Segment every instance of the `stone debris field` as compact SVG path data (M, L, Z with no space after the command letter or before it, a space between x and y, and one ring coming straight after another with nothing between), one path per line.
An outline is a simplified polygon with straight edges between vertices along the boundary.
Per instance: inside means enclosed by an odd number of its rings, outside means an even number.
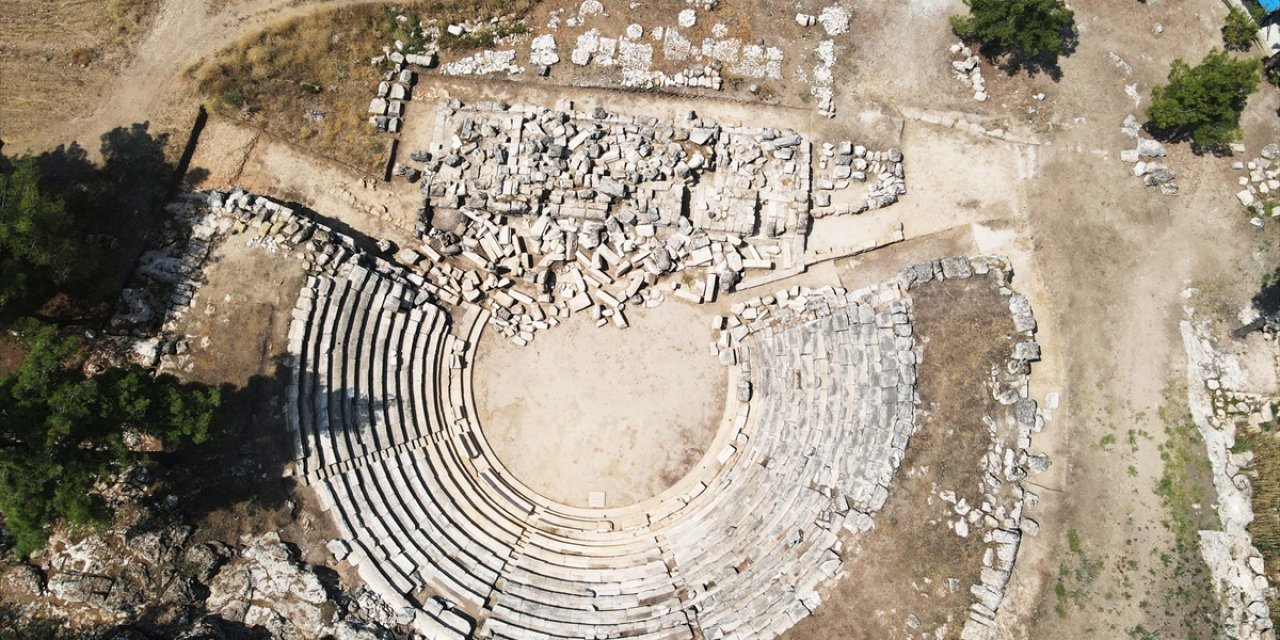
M489 304L490 323L519 345L572 313L588 311L599 324L626 327L625 304L655 307L671 296L693 303L713 302L718 294L756 285L805 268L805 238L811 217L859 213L892 205L906 190L902 154L898 150L874 151L847 141L819 150L819 179L813 183L813 143L799 132L723 126L690 113L676 122L596 111L590 113L498 104L467 106L454 102L440 107L430 150L410 151L411 163L396 172L419 182L432 217L418 226L423 245L398 253L401 262L427 264L426 283L445 301ZM694 282L685 285L664 276L676 273L698 274ZM459 256L456 266L441 260Z

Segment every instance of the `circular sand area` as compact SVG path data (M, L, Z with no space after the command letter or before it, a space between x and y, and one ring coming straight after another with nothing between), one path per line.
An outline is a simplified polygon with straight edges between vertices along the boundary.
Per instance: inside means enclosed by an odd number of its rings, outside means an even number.
M645 500L672 486L694 467L714 439L724 410L727 372L709 352L709 315L694 307L669 301L657 309L628 310L629 328L597 327L586 313L576 314L552 330L538 332L535 341L522 348L486 329L478 345L473 382L481 427L491 447L513 476L543 496L572 506L588 507L591 492L603 492L606 507L619 507Z

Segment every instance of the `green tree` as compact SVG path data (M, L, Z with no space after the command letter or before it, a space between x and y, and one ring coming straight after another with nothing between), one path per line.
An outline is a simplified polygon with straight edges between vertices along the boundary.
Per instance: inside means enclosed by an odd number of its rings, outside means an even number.
M80 253L72 236L75 226L73 217L68 213L62 199L46 196L40 189L41 173L34 158L25 158L16 162L11 173L0 173L0 271L5 275L0 280L0 314L11 310L16 303L45 292L50 288L68 283L80 264Z
M1240 51L1247 51L1252 45L1259 27L1250 14L1236 6L1231 6L1225 23L1222 30L1224 41L1228 49Z
M184 441L205 442L221 399L218 390L180 381L171 375L155 376L138 366L112 368L92 378L82 373L75 341L55 338L49 330L35 332L28 340L30 352L16 372L0 381L0 513L16 539L15 554L26 555L44 545L48 526L59 520L84 527L104 523L111 513L102 499L93 490L96 483L126 465L146 461L148 456L126 447L125 435L128 430L154 436L170 447Z
M1157 133L1169 140L1191 139L1199 148L1221 147L1240 138L1239 117L1245 106L1249 95L1257 90L1260 80L1261 61L1254 59L1234 59L1225 52L1215 49L1209 53L1199 65L1192 67L1180 59L1172 63L1167 85L1155 87L1152 92L1152 104L1147 111L1147 118Z
M1009 53L1024 63L1043 60L1053 65L1066 50L1068 39L1074 31L1074 13L1060 0L964 0L971 13L967 16L952 16L951 21L953 30L959 37L978 41L986 49L994 53Z

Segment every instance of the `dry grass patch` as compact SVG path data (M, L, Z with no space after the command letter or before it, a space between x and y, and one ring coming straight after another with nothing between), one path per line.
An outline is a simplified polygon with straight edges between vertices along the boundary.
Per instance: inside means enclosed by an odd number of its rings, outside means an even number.
M74 52L94 51L100 54L108 53L110 49L127 49L132 37L144 29L160 4L158 0L66 0L59 2L44 0L10 0L0 4L0 23L5 44L17 48L47 48L50 56L70 58Z
M33 132L47 130L49 125L94 110L98 95L114 76L114 70L124 65L159 7L159 0L4 0L0 5L0 137L20 147L25 146Z
M261 128L318 153L361 169L376 169L382 161L389 138L375 133L367 122L366 108L385 69L371 64L371 59L399 39L409 51L428 45L432 36L423 32L419 25L442 27L454 22L507 15L506 26L525 14L537 0L434 0L397 7L377 6L344 7L290 20L246 37L189 71L212 111ZM445 40L437 43L446 49L493 45L492 37L468 37ZM509 25L498 31L494 37L513 31Z
M1255 546L1263 554L1266 567L1275 568L1280 562L1280 440L1274 424L1266 424L1262 430L1245 430L1237 434L1237 450L1246 449L1254 454L1254 463L1251 471L1252 489L1251 499L1255 517L1253 522L1248 528Z

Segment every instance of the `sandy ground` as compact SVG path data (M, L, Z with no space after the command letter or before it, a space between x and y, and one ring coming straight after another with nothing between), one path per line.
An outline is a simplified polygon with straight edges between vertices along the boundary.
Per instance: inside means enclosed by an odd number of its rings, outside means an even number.
M588 507L588 492L604 491L608 507L628 505L656 495L683 477L706 452L719 427L724 405L727 373L708 350L710 311L671 300L656 309L628 309L629 328L599 327L582 313L552 330L540 332L531 344L522 348L492 335L480 342L475 371L479 417L490 445L514 476L543 495L574 506Z
M285 354L290 315L306 274L303 261L246 244L243 237L233 236L215 246L195 308L178 324L177 333L188 338L190 354L182 363L190 366L184 376L222 388L223 416L237 435L221 450L199 452L201 459L192 465L193 474L216 464L227 476L186 500L184 507L202 518L196 540L237 540L241 534L275 531L298 546L304 562L332 566L332 558L322 545L339 534L327 515L321 512L313 492L286 475L293 455L279 400L292 375L281 361ZM355 573L346 565L335 566L349 584L356 584ZM243 286L248 277L258 285Z

